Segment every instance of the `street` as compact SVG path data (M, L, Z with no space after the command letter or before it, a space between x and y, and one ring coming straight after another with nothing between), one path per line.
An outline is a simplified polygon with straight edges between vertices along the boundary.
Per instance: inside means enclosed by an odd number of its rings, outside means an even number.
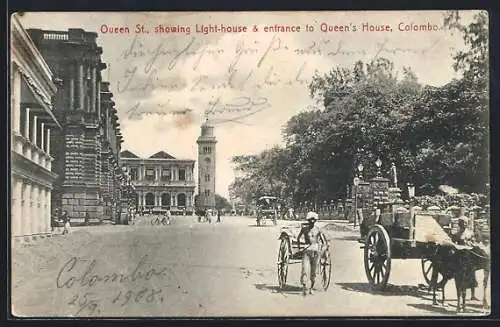
M456 295L454 282L450 281L446 288L446 307L432 307L431 294L418 285L424 283L419 260L393 260L388 290L378 294L370 291L363 267L363 251L356 239L357 233L329 226L324 227L333 246L331 250L333 267L330 287L326 292L318 291L313 295L303 296L300 287L300 264L290 265L286 290L279 292L276 268L279 239L279 226L255 227L255 219L247 217L222 217L222 223L198 223L195 217L176 216L170 226L151 226L151 216L138 217L135 225L123 226L107 225L75 228L71 235L59 235L14 248L12 254L12 311L16 316L107 317L157 317L177 316L205 317L222 316L394 316L455 315ZM478 301L468 301L469 314L483 314ZM476 297L483 298L481 287L476 289ZM476 274L482 285L482 270Z

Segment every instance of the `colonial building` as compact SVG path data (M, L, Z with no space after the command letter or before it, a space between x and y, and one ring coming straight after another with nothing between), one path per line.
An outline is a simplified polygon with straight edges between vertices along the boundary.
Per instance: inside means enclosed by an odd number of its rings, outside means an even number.
M52 72L26 31L14 15L11 21L11 63L10 67L11 89L11 205L11 233L15 240L23 241L38 237L42 237L51 233L51 196L53 184L57 176L52 165L51 140L61 127L53 113L53 97L57 94L57 89Z
M199 193L197 207L208 209L215 209L215 198L216 164L216 145L217 141L214 135L214 127L209 124L207 120L201 127L201 134L197 140L198 148L198 191Z
M59 175L55 183L52 197L53 205L67 211L72 222L83 222L87 212L91 219L113 219L120 211L120 186L124 178L119 163L119 156L122 140L116 111L108 83L102 80L101 71L107 67L101 60L102 48L96 44L97 33L87 32L81 29L69 29L65 31L55 31L31 29L28 32L54 74L62 83L56 98L54 114L63 127L61 131L51 134L51 145L54 156L54 169Z
M178 159L163 151L161 151L147 158L141 158L129 151L123 151L120 156L121 163L135 188L136 192L136 202L139 210L151 211L157 213L166 211L168 209L175 214L180 214L184 213L189 214L193 213L195 182L193 176L195 160L190 160Z

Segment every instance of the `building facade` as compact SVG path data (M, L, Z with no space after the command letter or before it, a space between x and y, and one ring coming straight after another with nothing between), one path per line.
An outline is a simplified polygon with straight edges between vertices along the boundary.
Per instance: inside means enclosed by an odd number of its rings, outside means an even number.
M51 234L51 196L54 183L57 177L52 163L54 159L51 152L53 135L58 133L61 127L53 112L53 100L57 93L57 85L52 72L26 31L14 15L11 21L11 61L10 65L11 91L11 218L11 234L15 241L28 241L34 238L47 236Z
M61 83L55 102L55 116L62 126L62 130L51 134L51 145L54 158L53 167L58 174L52 195L53 206L68 212L72 222L83 222L87 213L91 219L114 219L120 210L120 187L124 178L119 162L119 156L122 140L118 120L112 99L113 95L109 90L109 83L103 81L101 71L107 67L101 60L102 48L96 44L97 33L87 32L81 29L69 29L65 31L55 31L31 29L28 32L52 71Z
M195 182L193 176L195 160L190 160L178 159L163 151L161 151L147 158L141 158L129 151L123 151L120 156L121 163L125 173L130 177L130 182L134 185L136 193L136 202L138 211L143 211L157 213L164 212L169 209L173 214L192 214L194 210L194 202Z
M199 195L197 201L197 206L204 209L215 209L216 204L215 201L216 163L216 145L217 141L214 135L214 127L206 121L201 127L201 134L197 140L198 148L198 189Z

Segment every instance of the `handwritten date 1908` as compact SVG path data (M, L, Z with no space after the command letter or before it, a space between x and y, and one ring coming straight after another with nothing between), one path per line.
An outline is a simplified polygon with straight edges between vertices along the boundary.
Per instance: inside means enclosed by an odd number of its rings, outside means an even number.
M118 304L124 306L129 303L133 302L138 303L146 303L150 304L154 302L163 302L164 300L162 293L162 289L152 289L145 287L138 291L129 290L125 292L120 291L118 295L113 299L112 304Z

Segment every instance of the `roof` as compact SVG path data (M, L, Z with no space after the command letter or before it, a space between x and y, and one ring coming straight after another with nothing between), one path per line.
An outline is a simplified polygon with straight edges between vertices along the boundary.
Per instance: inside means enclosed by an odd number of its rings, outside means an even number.
M120 155L121 158L139 158L139 157L130 151L129 150L125 150L121 152Z
M163 151L160 151L150 156L149 158L153 158L168 159L175 159L175 157Z

